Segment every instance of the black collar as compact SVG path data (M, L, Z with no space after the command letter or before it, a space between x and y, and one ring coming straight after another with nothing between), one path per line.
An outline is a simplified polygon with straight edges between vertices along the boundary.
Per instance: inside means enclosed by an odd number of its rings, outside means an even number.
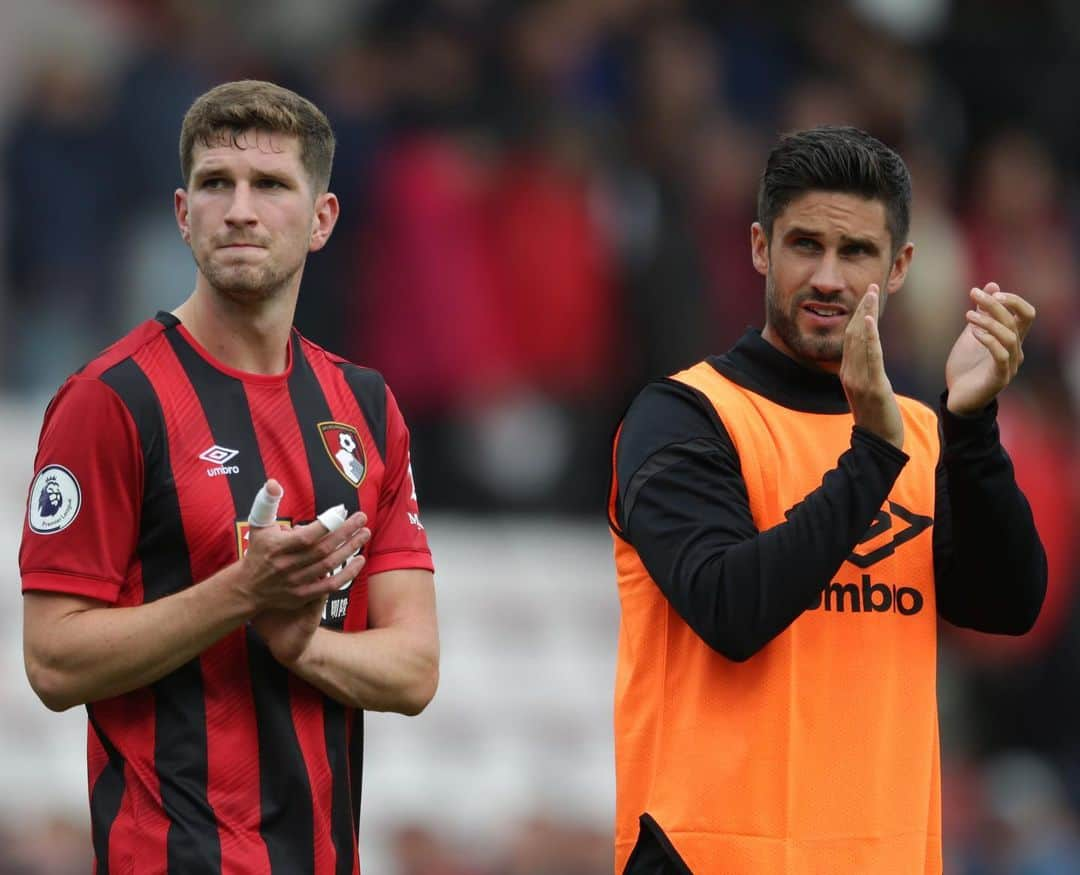
M708 357L707 361L721 374L741 386L785 407L803 412L823 414L847 414L850 409L839 378L835 375L804 366L780 351L763 339L758 329L749 329L732 348L722 355Z

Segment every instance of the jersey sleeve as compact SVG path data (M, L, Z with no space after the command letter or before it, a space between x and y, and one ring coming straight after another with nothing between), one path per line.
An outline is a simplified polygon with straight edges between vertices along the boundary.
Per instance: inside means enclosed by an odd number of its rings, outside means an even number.
M140 518L143 470L139 439L133 420L121 399L107 386L96 379L75 375L64 384L47 409L39 441L19 557L23 591L50 591L93 598L110 603L116 603L136 549Z
M944 444L937 472L934 537L934 556L938 614L955 625L989 633L1023 635L1035 625L1046 596L1048 572L1047 559L1029 503L1017 484L1013 464L1000 440L996 400L977 415L960 417L947 410L947 393L941 397L939 419Z
M406 569L422 569L433 571L434 567L424 528L420 518L416 488L413 477L409 451L409 433L392 392L386 387L386 454L385 475L378 501L378 523L368 547L368 562L365 570L369 575L391 570Z

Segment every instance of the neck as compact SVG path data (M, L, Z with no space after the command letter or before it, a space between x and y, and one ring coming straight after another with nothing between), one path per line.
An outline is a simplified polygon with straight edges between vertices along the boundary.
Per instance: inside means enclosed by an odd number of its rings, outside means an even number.
M254 302L237 301L212 288L200 273L193 294L173 312L196 341L220 362L237 370L259 375L274 375L282 373L287 365L287 349L296 304L297 290L283 290L263 300Z

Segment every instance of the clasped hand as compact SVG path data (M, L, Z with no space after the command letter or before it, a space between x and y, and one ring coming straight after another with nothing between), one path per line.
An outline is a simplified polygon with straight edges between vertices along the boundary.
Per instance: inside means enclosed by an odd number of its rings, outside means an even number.
M972 415L986 407L1013 379L1024 359L1022 344L1035 318L1035 307L1018 295L1002 292L997 283L989 283L983 288L973 288L969 294L975 308L965 313L967 324L952 348L946 364L947 408L955 415Z
M256 614L251 623L263 638L276 659L287 665L300 658L319 625L327 597L359 574L366 559L358 553L370 538L370 531L364 527L366 515L361 512L353 515L336 531L328 533L326 527L319 521L289 529L251 527L250 545L242 560Z

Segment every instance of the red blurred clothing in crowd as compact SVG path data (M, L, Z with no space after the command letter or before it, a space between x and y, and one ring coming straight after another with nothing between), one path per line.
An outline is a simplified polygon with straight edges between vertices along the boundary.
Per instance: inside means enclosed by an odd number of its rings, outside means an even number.
M416 136L387 150L376 167L371 219L360 254L361 291L351 300L350 352L362 351L368 361L376 362L392 383L403 407L415 414L437 413L485 392L505 379L508 369L507 329L500 306L486 219L488 170L480 159L448 137Z
M1021 637L987 636L961 629L950 630L971 658L980 663L1012 662L1019 656L1039 657L1045 654L1064 630L1080 579L1080 552L1076 544L1076 520L1080 512L1080 460L1075 447L1075 434L1067 418L1058 416L1065 406L1053 404L1048 397L1028 390L1001 395L998 419L1003 444L1007 446L1015 469L1017 482L1027 498L1046 553L1048 569L1047 590L1042 610L1033 629Z
M599 396L609 388L619 311L612 259L590 207L590 195L587 178L558 165L547 155L532 153L511 158L498 177L492 200L492 254L516 372L524 382L559 398L579 399Z
M377 172L371 224L361 256L362 294L352 302L352 351L361 352L391 379L403 407L415 414L435 413L491 395L510 386L528 386L570 400L599 395L607 388L612 365L617 304L612 263L590 209L587 183L546 158L534 155L512 156L497 167L446 137L416 137L387 151Z

